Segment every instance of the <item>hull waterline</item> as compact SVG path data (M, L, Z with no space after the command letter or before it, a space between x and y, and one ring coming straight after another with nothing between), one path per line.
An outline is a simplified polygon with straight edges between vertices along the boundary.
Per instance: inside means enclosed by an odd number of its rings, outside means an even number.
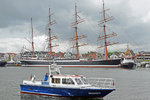
M118 67L120 64L121 60L120 59L117 59L113 60L107 60L91 61L87 61L71 60L57 60L54 62L58 64L56 65L59 65L63 67L74 67L89 68L118 68ZM24 61L20 61L22 62L22 66L25 67L48 67L51 62L52 64L52 60L22 60Z
M30 94L39 95L52 96L67 97L79 97L94 98L102 98L110 93L116 89L80 89L80 88L78 89L74 88L76 89L72 88L64 88L54 87L40 86L24 85L20 85L21 89L21 92L20 93Z
M133 69L137 66L136 65L135 63L123 63L123 65L122 63L120 67L126 69Z

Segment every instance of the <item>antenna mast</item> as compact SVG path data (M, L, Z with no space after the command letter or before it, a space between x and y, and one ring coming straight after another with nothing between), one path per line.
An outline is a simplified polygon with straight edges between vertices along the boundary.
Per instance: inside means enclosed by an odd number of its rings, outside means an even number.
M98 37L98 40L104 40L104 44L106 45L98 47L99 48L105 47L105 52L106 60L108 60L108 53L107 46L113 45L119 43L117 42L113 43L109 43L107 42L107 38L114 37L112 36L117 36L117 34L113 32L112 34L106 34L106 22L110 21L114 18L112 16L107 18L106 17L106 11L104 5L104 0L103 1L103 11L102 12L103 16L103 20L99 22L99 25L103 25L104 35L105 36ZM108 8L107 10L109 10Z
M80 35L79 37L78 33L78 29L77 31L78 27L78 24L85 21L83 20L85 19L80 19L80 18L77 11L77 6L75 2L75 22L72 23L72 25L75 29L75 32L76 36L74 37L72 37L71 41L76 41L76 45L71 48L76 48L77 51L76 58L79 59L79 47L82 46L86 45L88 44L83 44L79 45L78 40L84 38L88 37L84 35Z
M33 27L32 20L32 16L31 18L31 24L32 36L32 57L34 57L34 46L33 33Z
M59 45L52 45L52 40L57 39L57 36L52 36L52 34L51 29L52 25L56 23L54 19L54 21L51 20L52 13L51 15L50 9L49 7L49 25L48 23L49 36L48 40L49 42L49 50L50 48L49 55L50 53L50 57L51 59L53 55L52 48L57 46Z

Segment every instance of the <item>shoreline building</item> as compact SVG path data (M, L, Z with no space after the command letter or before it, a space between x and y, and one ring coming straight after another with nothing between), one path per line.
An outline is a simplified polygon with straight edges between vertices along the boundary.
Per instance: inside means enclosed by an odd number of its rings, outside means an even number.
M141 60L139 59L144 60L150 60L150 52L146 51L140 51L139 54L140 55L136 58L138 59Z

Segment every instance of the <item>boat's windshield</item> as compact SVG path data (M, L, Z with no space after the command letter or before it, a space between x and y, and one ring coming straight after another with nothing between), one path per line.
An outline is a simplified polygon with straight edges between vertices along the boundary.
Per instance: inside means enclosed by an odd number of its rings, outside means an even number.
M88 84L87 80L85 78L81 78L81 79L84 84Z
M75 80L78 85L82 85L83 84L81 80L79 78L75 78Z
M62 80L62 84L74 84L73 80L70 78L63 78Z

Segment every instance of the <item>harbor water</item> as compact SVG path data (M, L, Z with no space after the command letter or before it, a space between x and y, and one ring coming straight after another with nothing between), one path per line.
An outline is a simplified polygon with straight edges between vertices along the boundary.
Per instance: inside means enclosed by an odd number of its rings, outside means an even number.
M102 99L107 100L150 100L150 69L146 68L140 68L132 70L122 69L116 68L112 69L108 68L61 68L61 72L67 74L74 74L83 75L87 77L107 78L111 78L115 79L115 82L116 90L111 93ZM22 82L22 80L26 79L26 80L30 79L31 74L36 76L37 81L38 80L40 80L44 79L44 76L48 69L47 67L1 67L0 70L0 100L76 100L72 98L52 97L41 96L31 95L24 95L26 94L21 95L20 92L20 86L19 86Z

